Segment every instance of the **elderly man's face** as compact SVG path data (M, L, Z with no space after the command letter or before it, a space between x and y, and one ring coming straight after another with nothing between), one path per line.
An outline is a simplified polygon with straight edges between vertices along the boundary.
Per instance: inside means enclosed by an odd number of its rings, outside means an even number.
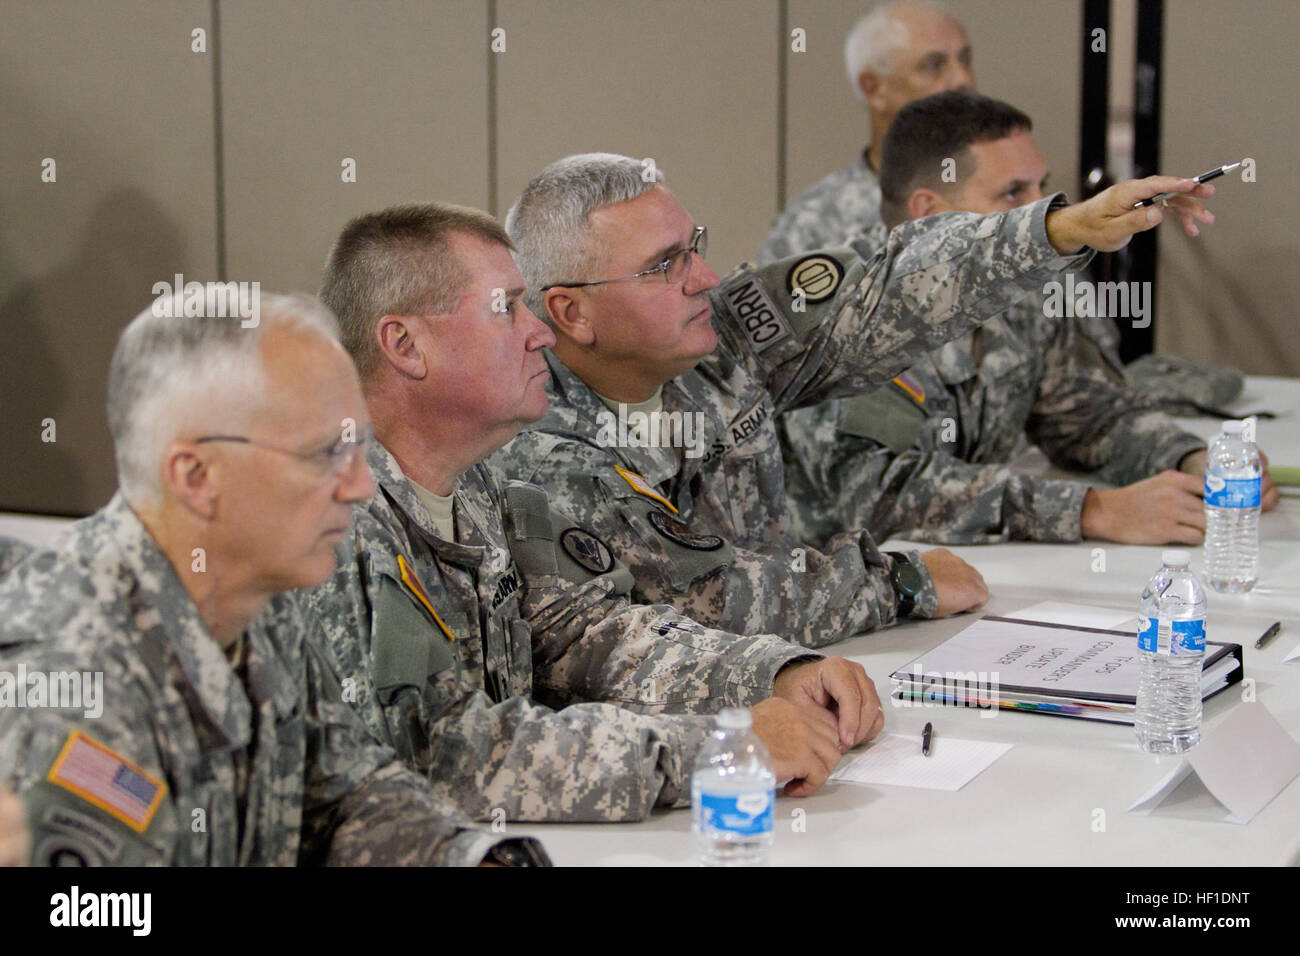
M256 444L220 444L221 458L215 462L219 483L213 533L220 538L221 553L252 574L259 589L270 593L322 583L335 569L335 548L349 528L353 503L369 500L375 488L359 441L367 433L369 418L352 362L337 344L306 330L278 327L267 331L261 347L267 373L267 395L241 431ZM325 453L351 431L353 422L358 442L332 464ZM207 574L221 573L216 559L209 558Z
M707 292L719 284L719 277L700 256L692 254L684 281L669 284L660 274L613 282L580 290L583 313L591 320L596 346L602 356L642 368L663 383L687 371L715 349L718 342L711 321L712 311ZM690 245L695 223L671 192L661 185L633 199L599 208L591 213L588 222L608 254L598 278L615 278L651 269L669 255Z
M452 249L471 277L454 310L444 315L415 317L412 321L416 342L429 368L424 383L432 412L466 424L504 444L525 425L541 418L549 407L545 389L549 374L542 351L555 343L554 332L531 312L523 300L526 285L507 247L472 234L456 233L451 238Z
M951 17L929 11L903 8L894 17L905 29L907 39L903 46L893 53L891 71L881 78L880 90L871 99L873 107L882 115L892 121L902 107L913 100L948 90L970 90L974 88L971 47L962 26Z

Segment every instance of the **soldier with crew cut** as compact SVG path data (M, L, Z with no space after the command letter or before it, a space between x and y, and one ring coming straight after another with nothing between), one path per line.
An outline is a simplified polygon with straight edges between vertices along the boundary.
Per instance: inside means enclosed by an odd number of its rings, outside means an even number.
M368 456L378 487L340 546L338 571L309 597L367 725L444 794L476 818L545 821L625 821L642 819L654 808L687 805L695 757L721 707L748 707L789 794L809 794L822 785L846 748L878 734L884 720L876 691L860 665L807 652L772 635L741 636L702 626L666 606L637 605L627 599L633 583L617 546L553 506L538 486L504 480L481 460L545 412L547 367L541 351L555 339L523 302L524 285L499 222L476 210L437 203L385 209L348 222L331 251L321 294L342 319L345 345L356 360L377 439Z

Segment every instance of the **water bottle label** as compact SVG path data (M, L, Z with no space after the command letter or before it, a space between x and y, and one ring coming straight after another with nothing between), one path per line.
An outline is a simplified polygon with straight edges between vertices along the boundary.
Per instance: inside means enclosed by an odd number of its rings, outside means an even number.
M1261 502L1261 478L1235 479L1225 479L1216 475L1206 474L1204 486L1204 502L1209 505L1224 508L1250 508L1259 506Z
M1156 653L1158 649L1159 626L1157 617L1145 617L1140 625L1138 635L1138 646L1141 651Z
M771 832L773 826L774 790L736 794L713 794L705 792L700 795L700 821L704 829L743 835L758 835Z
M1171 621L1171 647L1170 654L1175 655L1198 655L1204 652L1206 644L1205 621L1201 619L1184 621Z

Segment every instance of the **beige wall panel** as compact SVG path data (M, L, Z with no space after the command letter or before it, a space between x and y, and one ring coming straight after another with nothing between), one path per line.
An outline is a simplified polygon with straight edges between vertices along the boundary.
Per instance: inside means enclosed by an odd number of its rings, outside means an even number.
M265 291L318 290L324 258L341 227L352 216L401 202L440 200L481 207L487 204L486 4L459 0L389 0L382 2L265 3L260 0L235 0L221 4L228 279L261 282ZM342 181L343 159L356 161L356 183Z
M1213 360L1259 374L1300 375L1300 337L1297 333L1296 304L1300 297L1300 244L1295 227L1300 218L1300 133L1294 120L1300 87L1294 44L1300 35L1300 6L1290 0L1270 0L1228 5L1201 0L1166 3L1166 42L1162 157L1167 171L1190 175L1249 156L1257 161L1257 183L1245 183L1237 172L1217 181L1218 194L1210 201L1218 222L1193 240L1176 229L1162 228L1158 269L1156 349Z
M85 513L106 502L116 484L104 409L108 364L119 330L152 299L152 285L179 272L203 278L216 268L211 54L191 52L191 29L210 27L208 2L16 2L0 2L0 106L3 128L0 144L0 314L2 342L0 510ZM46 156L55 159L57 181L41 183L41 163ZM41 420L54 418L56 442L41 442Z
M499 157L501 214L516 199L529 178L549 162L575 152L608 151L653 158L666 172L669 184L698 222L710 228L710 262L720 273L753 254L770 221L776 191L777 0L656 0L565 0L561 2L499 0L499 25L506 30L507 50L500 57Z
M1074 196L1077 169L1081 10L1079 0L950 0L948 6L965 26L973 46L977 85L981 92L1007 101L1028 113L1035 120L1035 137L1050 164L1054 184ZM808 53L790 55L787 178L787 199L834 170L851 163L865 145L869 126L865 107L853 94L844 68L843 42L851 26L875 4L850 0L790 0L790 25L808 30Z

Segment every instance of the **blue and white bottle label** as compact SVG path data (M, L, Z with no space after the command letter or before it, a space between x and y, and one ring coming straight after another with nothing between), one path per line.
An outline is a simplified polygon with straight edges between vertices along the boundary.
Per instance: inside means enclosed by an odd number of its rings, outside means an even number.
M1182 655L1199 655L1205 651L1206 641L1205 623L1204 618L1184 621L1171 621L1170 653L1175 656Z
M1176 656L1198 655L1204 653L1206 644L1205 619L1195 619L1184 621L1171 621L1170 626L1169 645L1166 653ZM1138 646L1141 651L1156 653L1160 650L1159 643L1159 620L1154 617L1146 617L1141 623L1138 633Z
M1153 653L1158 652L1158 640L1159 632L1158 619L1153 617L1145 617L1141 622L1138 633L1138 646L1141 651Z
M773 815L775 790L735 794L716 794L705 792L700 795L700 823L704 829L740 835L759 835L771 832L773 825Z
M1261 478L1235 479L1225 479L1216 475L1206 474L1204 486L1204 500L1206 504L1216 507L1227 508L1247 508L1258 507L1261 502Z

